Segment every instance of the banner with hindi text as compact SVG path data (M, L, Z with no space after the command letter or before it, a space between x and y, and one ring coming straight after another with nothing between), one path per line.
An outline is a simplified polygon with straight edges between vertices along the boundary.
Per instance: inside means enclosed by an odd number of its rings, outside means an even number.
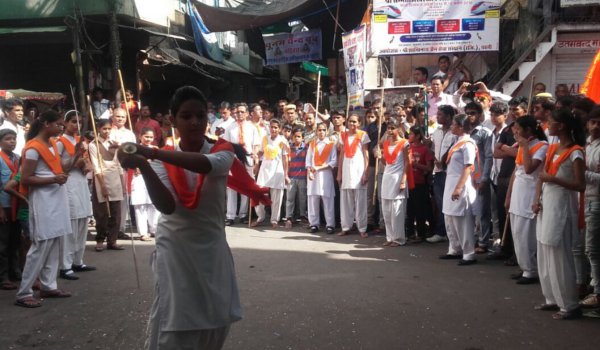
M322 41L320 28L313 30L294 33L290 33L271 35L263 35L265 45L266 59L266 65L274 65L320 60L322 59Z
M342 40L346 78L347 92L349 104L352 109L364 106L364 77L366 54L366 26L362 25L353 31L342 34Z

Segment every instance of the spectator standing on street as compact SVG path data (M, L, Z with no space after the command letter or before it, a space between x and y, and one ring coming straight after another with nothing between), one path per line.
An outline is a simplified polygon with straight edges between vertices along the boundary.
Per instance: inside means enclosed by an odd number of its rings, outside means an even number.
M30 308L42 306L41 301L34 298L32 287L37 277L41 281L40 298L60 298L71 297L70 293L58 289L56 281L59 265L59 245L60 237L72 233L70 219L67 189L64 185L69 177L63 171L59 153L53 138L59 136L62 131L62 121L60 115L56 112L51 110L45 112L34 122L28 135L29 140L25 147L24 160L22 164L22 172L21 183L28 188L30 208L29 224L32 244L28 252L21 283L16 296L15 305Z
M292 131L291 140L287 140L290 145L288 177L290 178L290 182L287 186L286 195L286 213L285 211L286 220L285 227L289 229L293 226L295 212L297 211L299 215L296 222L307 217L307 171L306 166L307 148L306 144L303 140L303 133L301 129L297 128Z
M5 100L2 109L5 116L4 121L0 126L0 130L4 129L8 129L13 130L16 134L16 144L14 152L19 155L22 155L22 150L25 145L26 139L25 131L21 123L23 120L24 104L20 99L14 98Z
M155 136L152 144L157 147L161 142L162 135L160 125L157 121L151 118L151 109L147 106L142 106L140 113L140 117L134 125L134 130L135 135L140 135L142 129L147 128L151 128Z
M136 168L131 183L131 205L133 205L135 214L137 230L140 236L140 241L151 241L151 237L155 237L159 215L159 214L151 200L144 179ZM152 128L143 128L139 136L141 146L142 145L151 148L155 148L157 147L153 144L154 132Z
M428 236L426 222L432 223L430 189L427 179L427 175L433 170L433 157L429 148L423 143L424 137L422 128L414 125L410 130L409 139L412 177L415 185L409 189L408 203L406 213L406 232L409 239L416 243L421 243Z

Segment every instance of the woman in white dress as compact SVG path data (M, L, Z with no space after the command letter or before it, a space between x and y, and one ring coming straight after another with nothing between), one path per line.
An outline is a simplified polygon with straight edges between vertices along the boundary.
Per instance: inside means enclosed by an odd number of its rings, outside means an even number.
M578 204L578 192L585 191L585 165L583 147L585 143L585 133L582 125L568 109L555 110L549 119L548 128L550 136L557 137L560 141L549 146L543 170L539 177L536 194L539 201L534 202L533 211L538 214L537 226L538 271L545 302L535 309L559 311L552 318L560 320L579 318L582 314L578 302L574 259L572 250L578 239L578 226L580 217L577 212L584 209Z
M340 154L338 160L338 169L337 180L340 185L340 190L341 222L342 230L338 235L342 236L348 234L355 219L360 236L364 238L368 237L367 230L367 192L368 170L368 153L367 149L370 141L368 134L359 128L360 124L359 115L353 114L348 119L348 130L340 134L339 142Z
M320 205L322 200L326 224L326 233L330 234L334 233L335 227L335 195L333 173L333 169L337 163L337 154L335 142L331 141L327 134L328 129L326 123L319 123L317 126L317 138L310 143L306 156L306 166L308 173L307 191L308 199L308 215L311 234L317 232L320 225Z
M137 169L136 169L131 182L131 205L133 205L135 213L137 230L140 236L140 241L151 241L151 236L155 237L159 214L151 200L143 178ZM154 132L152 128L146 127L141 129L139 137L141 145L155 149L156 146L152 145L154 138Z
M156 234L156 249L153 255L152 264L156 282L154 302L151 309L146 349L220 349L224 343L231 324L241 319L241 310L233 259L225 234L225 193L230 167L233 175L229 179L230 183L243 175L253 183L241 162L236 164L234 152L244 158L245 153L239 145L233 145L220 138L213 146L204 135L207 124L207 103L201 92L194 87L186 86L177 90L172 98L170 107L174 124L181 138L178 145L167 147L161 150L128 144L121 147L134 146L137 150L135 154L119 152L123 166L129 168L139 168L154 204L161 213ZM250 194L238 186L238 191ZM156 159L151 165L147 159Z
M439 258L444 259L459 259L458 266L472 265L477 262L475 255L474 219L476 214L475 205L477 192L472 184L476 175L474 173L477 150L474 140L469 137L470 125L468 117L464 113L454 117L451 127L451 132L458 137L456 142L448 152L446 161L447 165L447 175L443 199L443 211L448 233L449 246L448 253Z
M40 298L58 298L71 297L70 293L58 289L56 281L59 267L59 242L61 237L72 233L69 211L67 189L65 185L69 176L63 172L59 153L56 144L52 139L62 133L63 123L62 119L57 112L50 110L41 114L39 118L33 122L24 151L24 160L22 164L22 171L21 184L28 188L30 237L32 242L28 252L20 286L16 298L15 305L25 307L32 308L41 306L41 301L34 298L32 287L38 275L41 284L40 291Z
M518 284L530 284L538 282L537 261L536 221L533 205L536 200L536 185L545 160L548 145L544 131L532 116L524 116L516 120L513 129L519 148L515 162L516 166L511 179L505 202L505 206L509 213L516 258L522 273L514 276Z
M408 141L400 136L400 124L393 118L387 122L387 137L379 146L386 164L380 186L381 188L381 208L384 219L386 231L386 242L382 245L392 247L401 246L406 244L405 223L408 195L412 176L412 171L409 158L410 145Z
M83 259L88 231L88 221L92 213L92 207L89 189L86 176L88 169L86 161L83 156L85 146L80 143L79 128L82 124L81 117L72 112L65 119L65 130L62 136L57 140L57 147L60 154L64 171L69 174L66 186L69 199L69 203L72 234L64 236L61 242L62 251L60 271L60 277L69 280L75 280L79 279L73 272L93 271L97 268L83 264Z

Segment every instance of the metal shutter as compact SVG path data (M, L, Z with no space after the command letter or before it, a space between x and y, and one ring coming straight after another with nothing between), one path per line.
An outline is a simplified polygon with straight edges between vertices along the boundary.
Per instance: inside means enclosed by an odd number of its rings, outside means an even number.
M579 86L583 83L588 70L594 58L594 54L581 53L576 55L568 54L563 54L555 55L555 75L554 88L559 84L567 84L572 95L573 94L577 94L579 90ZM549 89L551 92L555 89Z

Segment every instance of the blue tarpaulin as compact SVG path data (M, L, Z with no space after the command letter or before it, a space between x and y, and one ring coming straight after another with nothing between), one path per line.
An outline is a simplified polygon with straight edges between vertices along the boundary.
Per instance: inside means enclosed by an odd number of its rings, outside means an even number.
M193 1L188 1L188 10L191 21L196 49L198 53L213 60L214 61L222 63L224 59L222 52L218 45L216 35L208 30L204 24L201 17L193 5Z

